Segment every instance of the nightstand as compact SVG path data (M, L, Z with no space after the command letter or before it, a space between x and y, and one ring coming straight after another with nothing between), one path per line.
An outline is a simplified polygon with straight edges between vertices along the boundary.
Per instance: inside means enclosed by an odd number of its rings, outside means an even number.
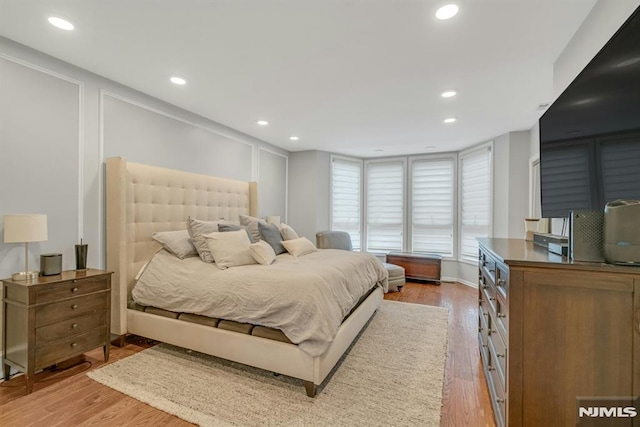
M40 277L36 279L23 281L3 280L3 351L2 360L5 380L9 380L9 370L11 366L25 373L27 393L31 393L33 389L33 379L35 372L81 354L103 345L104 361L108 361L110 341L110 310L111 272L94 269L82 270L64 271L58 275Z

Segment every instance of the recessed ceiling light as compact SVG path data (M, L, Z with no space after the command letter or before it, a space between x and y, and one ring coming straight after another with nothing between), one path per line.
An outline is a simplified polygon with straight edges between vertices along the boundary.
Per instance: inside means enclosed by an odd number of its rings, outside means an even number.
M263 126L265 126L269 124L268 121L263 120L259 120L258 122L257 120L257 124Z
M450 90L442 93L441 96L444 98L449 98L454 96L458 93L454 90Z
M456 121L457 119L455 117L452 117L444 119L444 123L452 123Z
M48 17L48 22L52 25L60 29L68 31L74 30L74 25L68 21L65 20L61 18L55 17Z
M437 147L432 145L430 146L426 146L425 149L428 150L432 150L436 148Z
M182 78L173 76L175 77L171 77L170 80L173 83L179 85L184 85L186 84L186 80Z
M457 5L453 4L448 4L441 7L437 10L435 15L438 19L443 20L449 19L456 15L457 14L459 9Z
M377 152L382 152L385 150L381 149L375 149L372 151Z
M299 139L299 137L295 136L291 136L289 139L292 141L298 141Z

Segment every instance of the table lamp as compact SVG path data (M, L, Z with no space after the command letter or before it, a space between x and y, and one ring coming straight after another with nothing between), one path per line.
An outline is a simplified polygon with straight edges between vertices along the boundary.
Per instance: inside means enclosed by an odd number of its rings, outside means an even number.
M21 214L17 215L4 215L4 243L24 243L25 247L25 270L12 275L12 280L26 280L35 279L39 276L39 271L29 271L28 266L28 242L34 242L45 241L48 239L47 226L47 215L43 214Z

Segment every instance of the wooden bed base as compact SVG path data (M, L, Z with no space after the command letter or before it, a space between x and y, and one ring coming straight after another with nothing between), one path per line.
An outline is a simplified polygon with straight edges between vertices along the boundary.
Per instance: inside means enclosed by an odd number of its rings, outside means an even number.
M112 335L134 334L304 380L307 395L314 397L317 389L371 317L382 301L383 291L378 286L343 323L327 351L319 357L312 357L295 345L159 316L126 308L136 273L160 246L150 238L153 232L185 229L187 215L206 220L228 219L237 221L240 214L257 216L257 184L235 181L150 166L128 163L122 158L111 158L106 161L107 189L107 268L114 272L112 291Z

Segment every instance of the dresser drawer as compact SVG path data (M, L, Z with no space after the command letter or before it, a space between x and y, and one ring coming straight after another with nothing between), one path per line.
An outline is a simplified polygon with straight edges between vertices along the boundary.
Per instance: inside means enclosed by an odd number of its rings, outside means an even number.
M37 328L45 325L85 314L94 312L105 309L109 295L108 291L103 293L94 294L40 306L36 308L36 326Z
M106 311L103 310L98 312L86 314L82 316L71 318L41 327L36 329L36 346L42 346L61 339L86 332L93 329L106 325Z
M490 347L488 360L489 360L487 368L488 374L487 378L490 391L490 396L496 419L498 426L505 426L506 406L506 396L504 384L500 379L497 368L498 363L494 354Z
M507 349L505 344L500 334L492 333L489 337L489 347L491 352L495 358L495 365L498 376L503 387L504 390L506 382L506 365Z
M75 356L102 345L107 345L108 343L106 326L104 326L85 333L72 336L50 344L36 347L35 363L36 369L46 367L58 362Z
M98 277L97 278L83 279L75 279L41 289L36 290L35 295L35 303L38 304L57 301L63 299L70 298L108 289L108 282L106 277Z

